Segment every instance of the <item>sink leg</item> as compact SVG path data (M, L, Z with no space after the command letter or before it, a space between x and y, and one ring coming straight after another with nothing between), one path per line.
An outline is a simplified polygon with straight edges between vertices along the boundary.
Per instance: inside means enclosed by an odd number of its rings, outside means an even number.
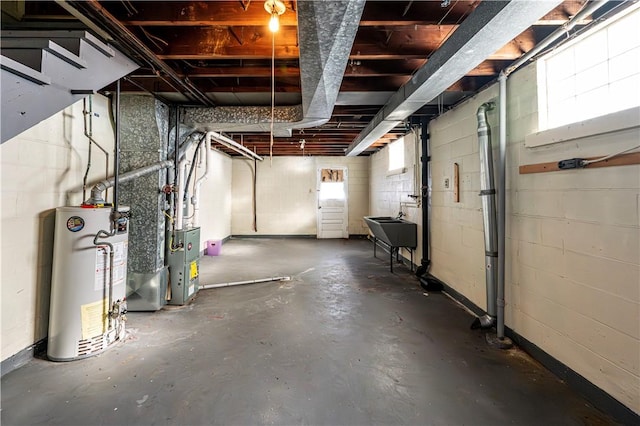
M390 272L393 273L393 253L394 249L392 246L390 249Z
M377 240L377 239L374 235L374 259L376 256Z

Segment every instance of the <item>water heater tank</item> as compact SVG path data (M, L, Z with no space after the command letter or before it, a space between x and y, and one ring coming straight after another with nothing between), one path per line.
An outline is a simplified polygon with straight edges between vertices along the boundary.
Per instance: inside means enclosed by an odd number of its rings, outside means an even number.
M123 214L112 232L111 207L59 207L56 212L52 279L47 353L50 360L67 361L86 357L99 353L124 336L124 325L128 237L128 208L119 208ZM113 235L98 238L96 246L93 239L101 230ZM112 283L110 269L113 262ZM113 260L111 260L111 246L113 250Z

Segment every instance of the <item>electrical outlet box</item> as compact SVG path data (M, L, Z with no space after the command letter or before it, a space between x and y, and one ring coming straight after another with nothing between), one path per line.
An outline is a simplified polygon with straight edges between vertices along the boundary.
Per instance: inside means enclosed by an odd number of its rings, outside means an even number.
M447 189L450 187L450 179L448 178L444 178L444 188Z

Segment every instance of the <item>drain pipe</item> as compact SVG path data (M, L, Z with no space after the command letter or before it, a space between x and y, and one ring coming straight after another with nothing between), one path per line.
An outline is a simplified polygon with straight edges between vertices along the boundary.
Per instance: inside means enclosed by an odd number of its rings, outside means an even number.
M428 126L428 122L426 118L421 118L419 123L421 131L419 132L422 147L421 166L421 188L420 192L422 208L422 255L421 264L416 271L416 276L421 277L429 272L430 266L430 247L429 240L430 220L429 216L430 204L430 187L429 183L430 177L430 147Z
M490 129L487 122L486 112L495 108L495 102L489 102L481 105L477 111L478 129L477 127L480 162L480 181L483 212L483 219L485 250L485 271L487 306L486 314L474 320L471 326L472 329L481 328L491 328L495 323L497 313L496 304L497 278L498 239L497 232L494 176Z
M497 225L498 253L497 288L496 294L497 312L496 330L497 338L501 340L505 339L505 289L506 233L505 229L506 225L506 137L507 115L506 105L507 101L507 80L510 74L529 61L556 40L565 34L586 18L606 4L606 0L592 2L587 5L566 23L553 32L546 38L508 67L501 71L498 78L499 88L499 151L498 174L498 203L497 207L498 215Z

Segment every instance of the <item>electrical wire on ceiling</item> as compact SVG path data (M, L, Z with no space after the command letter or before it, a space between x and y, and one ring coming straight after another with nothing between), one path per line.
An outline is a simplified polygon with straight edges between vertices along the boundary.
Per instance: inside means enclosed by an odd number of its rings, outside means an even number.
M139 28L142 32L153 45L157 48L162 51L165 48L169 46L169 43L162 39L162 38L155 36L154 35L150 33L141 26L139 26ZM164 46L165 47L159 46L158 42L163 44Z
M461 21L466 17L468 13L466 12L460 16L456 22L449 31L442 39L436 48L427 56L427 60L436 52L449 37L457 28ZM441 25L444 20L459 1L460 0L456 0L453 6L448 9L440 20L437 25Z

